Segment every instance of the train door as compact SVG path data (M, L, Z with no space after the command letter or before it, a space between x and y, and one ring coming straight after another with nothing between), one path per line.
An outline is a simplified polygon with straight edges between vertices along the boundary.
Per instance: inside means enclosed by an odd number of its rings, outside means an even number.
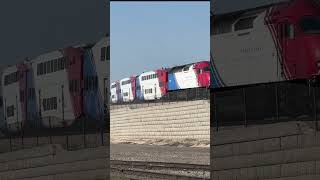
M201 87L209 87L210 83L210 68L209 66L205 66L203 67L197 67L195 68L196 74L198 78L198 86Z
M286 75L287 79L292 79L297 78L298 73L298 69L301 64L297 64L297 52L299 51L298 46L296 39L296 33L295 24L291 22L290 18L286 18L278 24L278 29L280 36L279 40L282 51L281 53L282 61L282 69Z
M103 80L103 92L104 90L103 95L104 104L107 105L109 101L108 97L110 96L109 93L108 89L108 85L109 83L108 78L105 77Z

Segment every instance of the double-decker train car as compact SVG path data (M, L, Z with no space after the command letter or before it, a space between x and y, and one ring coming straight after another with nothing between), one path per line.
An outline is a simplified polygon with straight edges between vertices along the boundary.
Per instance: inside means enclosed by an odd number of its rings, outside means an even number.
M114 103L118 102L122 102L120 94L121 94L120 91L120 86L119 81L118 81L111 83L111 89L110 87L111 95L111 102Z
M133 96L135 95L133 86L131 85L134 83L134 79L130 78L125 78L121 80L120 81L120 85L122 101L124 102L128 102L133 101L135 97Z
M109 92L109 38L105 37L93 45L85 45L69 47L43 54L22 63L4 68L2 72L2 99L4 114L4 129L15 132L27 125L45 127L43 128L69 127L76 124L78 120L84 118L90 123L94 121L105 122L105 110Z
M40 55L31 61L32 67L34 70L35 84L36 98L39 99L38 108L42 122L45 127L64 127L72 124L75 119L79 118L83 110L82 103L83 105L81 90L82 70L83 66L82 59L82 53L80 49L71 47L70 47Z
M198 62L166 69L160 69L152 71L145 72L135 77L127 78L120 81L122 83L126 84L126 86L120 84L120 96L116 92L116 82L112 83L111 89L113 88L111 95L112 103L123 102L118 98L114 97L123 97L124 102L129 102L137 100L153 100L160 99L170 92L174 92L187 89L209 87L210 85L210 63L207 61ZM129 91L133 93L128 94ZM124 98L129 97L130 94L130 98Z
M213 80L212 88L262 83L274 82L298 79L308 79L319 74L320 70L320 6L312 0L293 0L286 2L278 3L252 9L243 10L225 14L217 14L213 16L211 27L211 56Z
M28 62L24 62L22 63L4 68L2 72L2 96L3 96L1 104L3 105L3 113L4 121L2 129L9 132L14 132L22 128L26 125L31 126L36 125L39 121L38 112L36 107L35 86L33 76L33 72L30 68Z
M84 85L83 96L83 101L84 105L83 109L85 117L91 122L95 121L104 122L105 112L105 105L107 104L109 96L108 97L109 91L109 63L110 59L109 52L110 51L109 47L109 37L104 37L93 46L84 48L83 69L83 81Z

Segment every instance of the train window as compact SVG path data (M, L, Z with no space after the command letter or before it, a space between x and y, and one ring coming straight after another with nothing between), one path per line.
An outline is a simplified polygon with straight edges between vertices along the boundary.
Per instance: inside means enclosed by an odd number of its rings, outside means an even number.
M67 57L63 57L62 60L62 65L63 69L66 69L67 67Z
M57 107L57 97L54 97L53 100L53 105L54 105L53 107L56 111Z
M43 99L43 110L46 111L47 109L47 99Z
M304 32L310 34L320 34L320 16L317 17L313 16L307 16L305 17L301 20L300 25L303 31Z
M15 72L10 74L9 74L5 76L4 84L5 86L16 82L19 80L18 73L19 72Z
M37 75L39 75L40 71L40 64L37 64Z
M294 25L290 24L285 24L284 27L284 37L291 39L293 39L295 35L294 32Z
M40 75L44 74L44 63L40 63Z
M213 23L211 30L213 35L228 33L232 31L232 22L234 21L224 21L226 20L218 22L217 23Z
M14 106L12 105L10 106L8 106L7 109L7 117L11 117L14 116Z
M189 70L189 66L185 67L181 70L185 71L188 71Z
M24 91L22 91L24 90L20 91L20 102L24 102Z
M122 94L125 96L128 96L128 92L126 92Z
M58 59L55 59L54 62L54 72L58 71Z
M109 61L110 59L110 46L108 46L106 52L106 60Z
M255 17L250 17L241 19L235 23L234 28L235 31L244 30L253 28L253 23L257 16L253 16Z
M52 60L50 61L51 67L51 72L54 72L54 61Z
M203 70L205 72L210 72L211 68L210 70L210 67L204 67Z
M100 60L103 61L106 59L106 47L102 47L101 50L100 54L101 52L101 56Z

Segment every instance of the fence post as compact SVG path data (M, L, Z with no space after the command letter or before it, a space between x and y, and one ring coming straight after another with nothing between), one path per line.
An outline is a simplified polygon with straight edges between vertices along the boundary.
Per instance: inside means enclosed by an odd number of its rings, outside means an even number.
M101 129L101 134L100 132L101 138L101 143L103 147L104 145L104 133L103 128L99 128Z
M245 88L242 88L243 102L243 112L245 124L245 126L246 128L248 124L247 120L247 116L246 101L246 93Z
M22 145L22 149L24 149L24 131L23 124L21 121L21 137L22 143L21 141Z
M9 135L10 143L10 150L12 153L12 137L13 136Z
M275 103L276 107L276 117L275 118L278 123L279 121L279 107L278 92L278 85L279 84L275 83L275 97L276 105Z
M214 117L214 121L216 121L216 131L220 130L219 129L219 121L217 117L217 108L216 97L216 93L215 92L211 92L213 93L213 104L214 108L213 111Z
M49 133L50 131L49 139L51 145L52 143L52 133L51 120L51 116L49 116L49 130L50 128Z
M317 100L316 102L317 97L316 90L317 92L316 84L314 84L313 91L313 98L314 112L315 129L317 131L318 131L318 127L317 112Z
M86 119L84 116L83 123L83 138L84 148L86 148L86 130L85 132L86 128L85 130L86 126Z

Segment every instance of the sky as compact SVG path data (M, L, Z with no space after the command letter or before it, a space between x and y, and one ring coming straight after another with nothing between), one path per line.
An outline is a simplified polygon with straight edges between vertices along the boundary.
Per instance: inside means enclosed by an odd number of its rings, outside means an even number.
M107 0L56 0L52 1L42 0L2 0L0 8L0 20L1 24L0 33L0 49L1 55L0 66L5 65L12 65L23 60L27 57L32 57L71 45L95 42L104 36L109 30L109 5Z
M155 70L164 67L170 67L185 64L202 60L209 60L210 44L210 1L198 2L148 2L110 2L110 34L111 82L118 80L134 75L137 75L147 71Z

